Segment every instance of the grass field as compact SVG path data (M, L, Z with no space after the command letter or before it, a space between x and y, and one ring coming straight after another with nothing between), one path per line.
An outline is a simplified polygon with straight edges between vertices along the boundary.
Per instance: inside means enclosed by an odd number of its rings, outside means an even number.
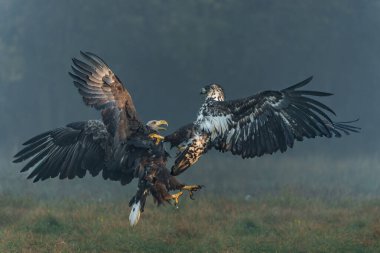
M72 200L52 201L39 201L31 199L0 196L0 252L380 252L380 200L369 200L340 199L335 201L304 197L291 194L285 194L281 196L269 196L249 200L203 196L194 201L182 200L180 208L176 209L169 205L158 208L149 203L138 225L132 229L128 222L129 208L127 202L103 202Z

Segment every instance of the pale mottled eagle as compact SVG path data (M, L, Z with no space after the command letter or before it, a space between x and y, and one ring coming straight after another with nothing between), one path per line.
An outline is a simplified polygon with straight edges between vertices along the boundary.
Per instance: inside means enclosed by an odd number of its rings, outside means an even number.
M139 179L137 192L130 201L131 210L130 219L131 225L135 225L144 209L145 201L148 195L152 195L158 205L173 199L178 204L178 199L182 194L182 190L195 191L201 188L197 185L183 185L166 169L167 153L164 149L161 141L163 137L158 134L158 130L164 130L163 126L168 124L163 120L153 120L145 124L139 120L131 96L119 79L102 59L94 54L80 52L84 60L73 59L71 76L86 105L93 107L101 112L102 120L93 120L71 123L66 126L45 132L32 138L24 143L24 148L15 155L15 163L29 160L21 172L32 170L27 179L34 179L34 182L50 178L69 179L84 177L88 173L96 177L100 172L103 178L118 181L124 185L129 183L135 178ZM175 194L168 194L172 190L181 190Z
M330 96L330 93L300 89L311 81L312 77L280 91L265 91L249 97L235 100L225 101L223 88L218 84L208 85L201 90L201 94L205 94L205 100L200 109L197 118L194 122L179 129L170 135L165 137L165 141L180 149L171 171L171 175L178 175L197 162L199 158L211 148L224 152L230 151L233 155L239 155L244 158L250 158L267 154L271 154L278 151L285 152L288 147L292 148L295 141L301 141L306 138L325 137L341 137L343 133L348 135L352 132L357 132L361 129L350 124L355 121L345 122L333 122L326 113L331 113L335 115L334 111L324 104L311 97Z

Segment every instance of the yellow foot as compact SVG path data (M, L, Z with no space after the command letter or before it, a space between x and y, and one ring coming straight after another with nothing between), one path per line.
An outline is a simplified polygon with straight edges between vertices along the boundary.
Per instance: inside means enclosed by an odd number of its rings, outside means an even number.
M164 140L164 137L160 135L155 133L152 133L148 135L149 137L150 138L154 140L156 145L158 145L160 142Z
M186 185L182 187L181 190L185 190L189 191L190 198L194 200L193 196L193 192L200 190L203 186L199 185Z
M179 202L179 197L183 194L182 190L181 192L179 192L175 194L170 195L165 198L166 200L170 200L174 199L174 203L175 201L174 205L177 206Z

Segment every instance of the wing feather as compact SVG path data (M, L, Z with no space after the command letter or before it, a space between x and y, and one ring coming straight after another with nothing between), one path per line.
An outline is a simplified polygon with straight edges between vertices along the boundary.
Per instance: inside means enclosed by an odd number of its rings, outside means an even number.
M332 121L327 113L335 114L331 108L313 98L313 97L328 96L333 95L330 93L307 90L298 90L312 80L311 77L301 82L280 91L265 91L247 98L229 101L215 101L209 105L208 111L210 115L204 115L203 121L199 122L201 130L211 133L211 143L217 149L224 152L229 151L236 155L240 155L244 158L259 156L266 154L271 154L277 151L285 152L288 147L293 147L295 140L301 141L305 138L314 138L318 136L330 138L334 136L339 138L343 134L348 134L359 131L361 129L351 125L352 122L337 123ZM210 123L216 116L219 119L227 119L216 126ZM223 123L228 125L227 130L223 129Z
M120 140L125 140L139 128L144 125L138 119L136 110L133 103L132 98L129 93L124 87L120 80L100 57L90 52L81 52L83 60L73 58L72 72L69 73L72 78L74 83L83 99L84 103L101 111L103 121L106 126L108 131L111 135L116 137Z
M83 177L86 171L90 171L93 176L99 172L98 167L104 167L106 155L106 147L109 135L104 124L99 121L92 120L85 122L79 122L70 124L65 127L52 130L31 139L24 144L26 147L16 154L14 162L18 163L28 159L30 160L21 171L24 172L33 169L28 178L34 178L34 182L59 176L60 179L68 178L71 179L77 176ZM90 156L84 156L88 152L92 152Z

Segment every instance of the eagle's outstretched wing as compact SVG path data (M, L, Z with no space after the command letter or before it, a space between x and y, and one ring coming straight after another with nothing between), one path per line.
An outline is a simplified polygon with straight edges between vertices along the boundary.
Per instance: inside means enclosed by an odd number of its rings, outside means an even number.
M29 160L20 172L32 171L27 179L34 179L34 182L51 178L59 177L59 179L72 179L76 177L83 178L88 172L93 176L97 176L101 171L103 179L109 179L115 181L120 181L123 185L128 183L135 177L140 176L143 171L143 167L149 157L146 155L147 151L152 149L152 142L132 138L117 147L110 146L112 137L102 122L98 120L91 120L83 122L77 122L69 124L67 126L48 131L32 138L24 143L24 148L14 156L15 160L13 162L17 163Z
M69 73L74 80L74 84L78 89L83 98L85 104L93 107L101 111L103 121L111 135L116 137L121 140L124 140L140 127L143 125L138 119L132 98L119 79L99 56L89 52L80 52L84 59L84 61L74 58L73 59L72 72Z
M269 154L279 151L284 152L289 147L293 147L295 140L301 141L305 138L314 138L318 136L330 138L334 136L339 138L343 133L358 132L360 128L350 125L354 121L337 123L332 121L327 114L329 112L335 115L334 111L324 104L310 97L329 96L333 94L317 91L297 90L311 81L312 77L280 91L265 91L246 98L228 101L214 101L208 104L200 118L195 122L195 126L198 130L198 134L193 134L192 139L188 140L186 149L178 156L172 169L172 174L177 175L185 170L199 159L200 155L207 151L207 147L213 147L222 152L229 151L233 154L247 158ZM208 146L203 143L208 142Z
M221 151L230 151L234 154L240 155L244 158L259 156L266 154L271 154L279 150L283 153L289 147L293 147L295 140L301 141L305 138L325 137L330 138L334 136L340 138L342 132L346 134L359 131L359 128L349 125L352 122L342 123L334 123L327 114L329 112L335 115L334 111L324 104L310 97L329 96L333 94L317 91L297 90L311 81L312 77L303 81L280 91L266 91L247 98L232 101L218 102L210 110L214 115L222 114L225 122L220 124L226 124L228 128L218 127L211 131L216 131L218 134L211 140L215 148Z
M27 164L23 167L22 172L33 169L32 173L27 178L34 178L34 182L50 178L59 177L61 179L79 177L83 177L88 172L95 176L105 168L106 147L109 134L106 129L104 124L100 121L95 120L91 120L86 122L77 122L69 124L65 127L59 128L43 133L32 138L24 143L24 148L16 154L14 162L18 163L25 160L29 160Z

